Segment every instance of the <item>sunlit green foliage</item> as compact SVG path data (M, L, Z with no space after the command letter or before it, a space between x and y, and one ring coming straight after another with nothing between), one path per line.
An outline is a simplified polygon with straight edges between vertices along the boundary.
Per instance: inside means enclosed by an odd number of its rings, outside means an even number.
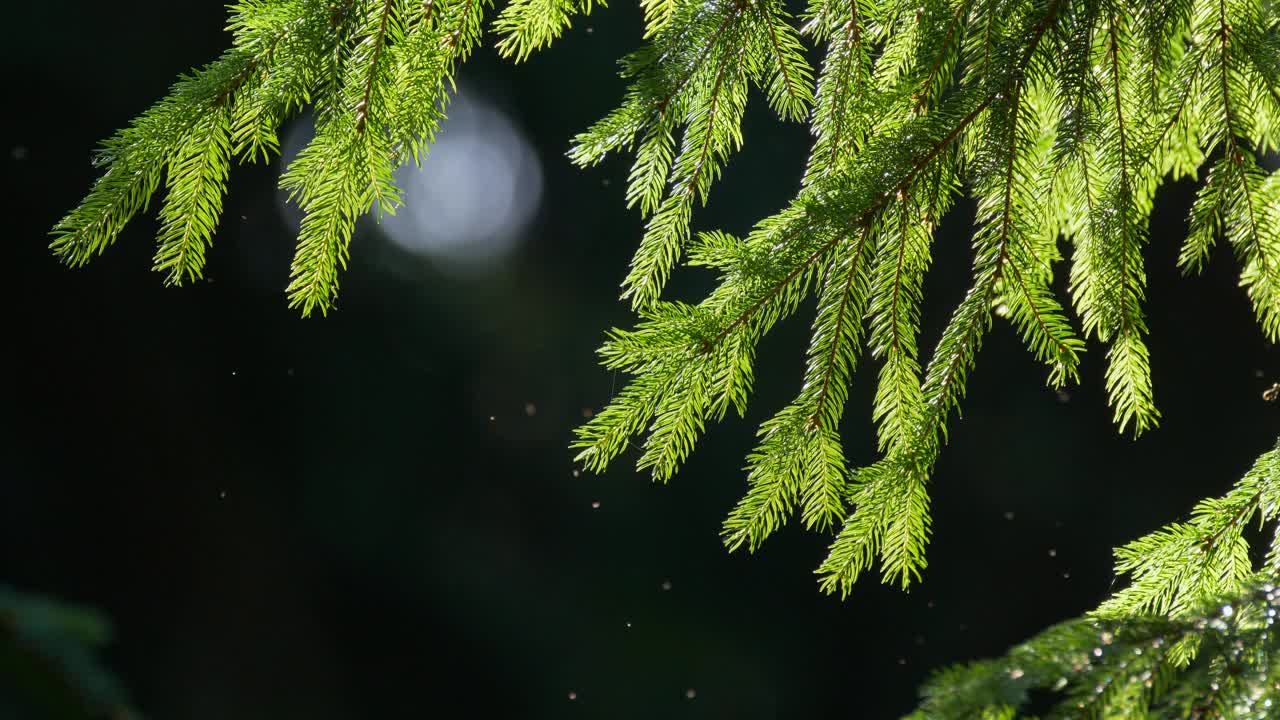
M644 0L644 44L621 61L629 86L618 108L576 137L570 159L589 166L620 150L635 152L625 199L648 221L622 292L640 317L635 329L611 331L601 351L604 365L633 377L577 434L578 460L601 471L642 436L637 464L662 482L674 476L711 420L746 411L759 340L814 296L816 308L798 395L761 425L759 445L747 458L747 492L723 524L726 545L754 549L796 513L810 530L837 532L819 572L822 588L843 594L877 565L884 580L906 588L921 576L930 532L929 479L984 338L997 317L1007 319L1053 387L1076 381L1088 337L1106 346L1106 384L1118 428L1139 434L1158 423L1146 344L1144 256L1154 195L1167 178L1201 178L1178 263L1188 272L1201 270L1214 243L1224 238L1240 264L1240 282L1267 340L1280 341L1280 174L1264 170L1259 155L1280 150L1280 9L1268 0L811 0L797 19L780 0ZM404 163L421 161L445 113L456 68L482 40L487 0L244 0L232 7L233 46L223 57L176 83L170 95L104 144L97 161L106 170L85 200L53 228L53 251L77 266L103 251L163 184L167 188L154 267L173 285L199 278L217 224L230 163L276 155L280 124L307 106L314 109L317 134L285 170L280 184L304 212L287 297L303 315L331 309L356 219L374 208L393 213L400 200L393 173ZM926 689L917 718L1010 718L1027 709L1033 689L1047 693L1055 717L1274 717L1280 547L1273 544L1261 569L1254 568L1244 530L1249 522L1275 523L1280 512L1280 445L1225 496L1199 503L1190 521L1172 524L1119 549L1117 571L1132 581L1087 618L1054 627L1000 659L941 672ZM807 123L815 139L795 198L742 237L694 230L694 213L743 141L741 123L754 87L781 119ZM921 353L920 322L935 230L964 197L976 207L970 287L929 353ZM563 33L592 0L511 0L493 19L499 53L521 61ZM873 408L880 459L848 459L838 432L859 361L877 365ZM696 303L662 300L664 284L681 261L717 273L719 284ZM823 54L819 69L808 65L806 40Z
M400 201L393 174L402 163L420 160L444 115L456 67L480 41L485 0L244 0L232 7L233 46L222 58L182 79L168 96L103 145L96 162L107 169L85 200L54 228L53 251L71 265L82 265L107 248L163 182L167 189L155 267L166 274L166 282L177 285L200 277L218 219L230 162L272 157L279 152L278 127L306 106L315 110L316 135L285 170L280 184L304 212L288 293L290 305L306 314L331 308L356 219L376 205L382 212L393 212Z
M635 152L626 199L648 223L621 291L640 317L635 329L612 331L601 352L606 366L633 376L607 407L579 429L574 445L584 466L600 471L640 440L638 465L663 482L675 474L711 421L745 410L752 388L756 345L774 327L816 297L806 364L795 399L762 425L759 444L747 459L747 492L723 524L726 544L753 549L797 513L807 528L837 533L819 573L825 590L846 594L863 574L878 568L884 581L907 587L921 576L930 532L929 480L984 338L997 317L1007 319L1054 387L1076 380L1088 337L1106 346L1106 383L1119 429L1141 433L1157 423L1146 338L1144 252L1154 194L1165 179L1204 174L1178 263L1190 272L1202 267L1214 242L1223 237L1240 262L1240 282L1269 341L1280 340L1280 175L1265 171L1258 156L1280 147L1280 14L1270 0L814 0L795 18L781 0L644 0L644 42L621 61L629 86L616 109L576 137L569 157L587 166L621 150ZM482 40L488 0L243 0L231 8L233 46L223 57L180 81L170 95L105 144L97 160L106 170L86 199L54 228L52 249L69 264L81 265L105 249L162 184L166 187L155 266L173 285L199 277L214 234L230 163L275 155L280 124L307 106L314 110L317 133L282 174L281 185L304 212L287 297L304 316L332 308L357 218L370 211L394 212L400 201L393 174L404 163L421 161L444 115L457 66ZM808 123L815 139L795 198L744 236L694 231L694 213L743 141L741 118L755 91L782 120ZM976 207L970 288L938 338L919 337L935 231L956 202L967 199ZM491 18L498 52L519 61L551 43L594 4L589 0L511 0ZM849 458L838 431L858 363L873 365L879 458ZM717 273L719 284L697 303L663 300L663 286L680 262ZM824 59L810 67L806 42Z
M942 670L922 689L922 703L910 720L1022 717L1034 704L1049 717L1117 718L1217 718L1262 719L1280 716L1280 635L1274 625L1280 613L1280 540L1273 536L1265 562L1256 570L1249 558L1250 547L1242 532L1256 514L1264 524L1275 524L1280 493L1280 439L1227 495L1198 504L1189 523L1175 523L1118 550L1117 573L1132 575L1133 581L1087 617L1056 625L998 659Z
M636 331L614 331L604 350L605 364L636 376L607 409L578 431L579 460L600 470L642 435L640 466L664 481L674 473L709 420L742 405L751 383L754 345L809 294L818 296L807 365L797 398L762 425L760 445L748 458L748 492L724 524L727 545L754 548L798 511L807 527L823 530L844 519L820 572L823 588L842 594L877 564L884 580L906 587L923 571L930 526L927 485L970 370L995 315L1008 320L1055 387L1076 380L1087 336L1107 346L1106 383L1119 427L1141 433L1158 422L1145 339L1143 261L1153 196L1162 181L1208 167L1180 264L1197 270L1217 236L1228 239L1241 263L1241 280L1267 339L1279 340L1280 179L1263 171L1256 155L1280 144L1280 72L1276 68L1280 21L1275 9L1247 0L1144 2L1089 0L841 2L812 1L803 31L826 47L808 120L816 137L801 189L794 201L742 239L711 232L684 243L690 208L679 199L691 176L678 160L690 155L720 88L715 60L746 10L731 3L700 11L678 3L668 26L701 41L672 46L662 33L627 66L636 81L622 107L580 138L572 157L584 164L619 146L637 149L628 199L653 215L624 289L643 319ZM929 355L919 351L919 314L935 229L962 193L977 203L971 287ZM881 459L848 459L837 432L855 366L864 353L879 364L874 405ZM662 283L686 246L690 264L719 271L720 287L695 306L657 300ZM666 115L668 96L691 95L681 155L671 150L678 119ZM1059 273L1069 277L1069 300L1053 289ZM775 77L790 66L775 58ZM728 133L714 149L737 143ZM731 40L752 53L752 41Z

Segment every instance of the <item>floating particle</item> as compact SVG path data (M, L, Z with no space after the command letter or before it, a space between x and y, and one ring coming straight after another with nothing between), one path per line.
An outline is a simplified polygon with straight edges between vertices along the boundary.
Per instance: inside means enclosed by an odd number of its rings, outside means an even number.
M697 695L696 689L692 688L688 688L685 692L686 699L691 700L695 699Z
M1056 391L1056 396L1059 403L1065 404L1070 402L1071 398L1070 393L1065 390L1060 389Z
M1056 557L1057 555L1057 550L1052 548L1048 550L1048 556L1052 558Z
M601 502L597 500L591 502L591 507L594 509L599 509L601 506Z
M1010 511L1003 512L1003 516L1006 521L1010 521L1014 520L1015 516L1014 512Z
M225 499L227 495L226 491L222 489L219 493L219 498L221 499Z
M904 657L899 657L897 663L901 666L905 666L907 663L907 659Z
M581 472L577 469L573 469L575 470L572 470L572 477L576 478L580 477Z
M18 161L25 160L28 155L28 149L23 145L17 145L11 148L11 156L13 160Z
M295 369L291 367L286 370L286 375L289 377L294 377L295 375Z
M632 622L628 621L625 624L626 628L631 628L632 626Z
M670 580L663 580L660 587L664 591L670 591L672 588L672 584Z
M573 701L577 699L577 694L575 691L572 691L568 692L567 696L570 701Z
M581 410L581 416L584 418L589 418L593 417L594 413L593 408L589 407L582 407Z
M494 422L496 419L496 417L492 415L491 414L488 418L489 422Z
M530 401L525 403L524 407L524 411L526 415L531 417L537 414L537 408L534 403Z

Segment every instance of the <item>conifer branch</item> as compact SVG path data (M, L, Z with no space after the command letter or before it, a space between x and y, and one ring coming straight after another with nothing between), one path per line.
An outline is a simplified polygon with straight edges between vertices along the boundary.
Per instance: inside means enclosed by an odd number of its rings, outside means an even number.
M383 0L383 5L378 16L378 29L367 41L373 46L372 54L361 100L356 106L355 132L363 135L368 117L368 111L375 80L377 67L386 43L387 27L393 0Z
M760 339L817 296L801 386L794 399L761 425L759 442L748 459L746 495L724 522L724 542L753 549L798 511L805 527L824 532L844 520L819 571L822 588L847 594L860 575L878 565L884 580L905 587L922 574L930 529L928 484L993 315L1006 317L1054 386L1076 378L1084 347L1064 309L1074 304L1084 332L1106 345L1106 385L1118 428L1142 433L1157 423L1143 313L1145 248L1153 198L1162 182L1206 170L1177 263L1186 270L1201 268L1218 236L1229 242L1240 265L1240 280L1266 339L1280 340L1280 176L1262 171L1257 154L1280 146L1280 27L1274 14L1247 0L927 0L914 4L868 0L814 0L799 31L779 0L644 0L645 41L621 63L628 87L618 106L574 139L570 160L590 166L614 151L634 150L625 197L647 223L621 292L639 315L635 329L610 332L600 352L604 365L632 376L610 404L579 429L573 446L588 469L603 470L639 437L639 465L664 482L676 472L710 422L746 409ZM487 0L243 0L231 8L231 48L217 60L177 82L170 94L105 143L97 161L105 170L83 202L53 228L51 248L58 257L77 267L103 251L164 184L155 266L171 285L198 279L215 234L230 164L277 154L279 126L306 107L314 108L315 136L284 171L280 184L304 212L286 296L304 316L332 309L357 220L374 209L393 213L401 199L393 177L405 162L421 163L445 115L458 69L483 39ZM813 139L797 195L743 238L694 230L694 212L743 143L742 121L753 86L782 120L807 120ZM978 204L969 285L924 364L917 348L934 232L962 191ZM596 5L591 0L508 0L493 19L499 53L518 62L547 46ZM872 409L880 458L850 471L839 431L856 365L865 351L880 360ZM716 288L690 304L663 300L665 282L681 263L718 273ZM1229 579L1241 576L1233 530L1207 545ZM1070 243L1068 303L1053 290L1060 239ZM817 78L804 56L808 41L824 52ZM1243 494L1230 500L1238 511L1267 501ZM1161 598L1154 608L1191 607L1193 600Z
M856 353L860 343L860 327L861 309L865 302L865 288L860 287L865 281L865 274L862 270L864 249L870 233L864 230L859 236L857 245L851 256L854 266L845 271L846 276L841 287L834 325L831 331L831 348L822 353L825 357L819 389L813 403L814 407L807 421L810 430L823 425L833 430L838 420L837 413L827 414L828 403L837 375L837 368L841 358L850 353ZM853 357L849 356L847 373L852 371ZM851 346L842 352L841 341Z
M935 82L943 69L944 63L961 28L963 19L969 14L972 0L966 0L957 7L953 20L948 24L946 33L934 58L925 75L920 87L916 94L915 108L918 112L925 107L932 95L931 88L935 87Z
M867 130L862 104L871 76L870 59L864 45L864 20L859 10L857 0L847 0L848 18L842 22L843 14L830 14L829 20L820 14L807 26L817 40L831 35L818 84L811 124L812 131L817 137L806 166L804 184L808 185L834 171L843 155L848 155L860 145Z
M1013 717L1033 703L1052 709L1049 717L1271 718L1280 699L1274 676L1280 668L1280 645L1273 626L1280 609L1275 545L1262 569L1254 570L1243 528L1253 515L1260 514L1263 523L1276 522L1280 485L1280 437L1271 451L1264 454L1227 495L1198 504L1189 523L1175 523L1117 550L1117 572L1132 575L1132 582L1086 616L1051 627L997 659L946 669L936 674L922 690L922 702L911 720L937 720L996 716Z

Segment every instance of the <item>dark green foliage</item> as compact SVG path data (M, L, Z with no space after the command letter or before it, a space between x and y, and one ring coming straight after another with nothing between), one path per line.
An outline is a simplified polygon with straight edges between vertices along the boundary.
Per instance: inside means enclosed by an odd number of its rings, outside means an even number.
M87 720L128 720L135 717L123 692L112 675L100 663L96 653L110 640L110 626L95 612L46 599L18 593L0 585L0 715L26 717L28 712L38 710L40 717L83 718Z

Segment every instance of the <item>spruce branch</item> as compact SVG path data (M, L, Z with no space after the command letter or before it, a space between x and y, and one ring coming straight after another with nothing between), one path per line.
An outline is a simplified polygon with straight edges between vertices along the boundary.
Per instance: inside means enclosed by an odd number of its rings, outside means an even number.
M1255 514L1264 524L1277 522L1280 496L1280 438L1226 495L1198 503L1189 522L1174 523L1116 550L1118 574L1130 575L1132 582L1086 616L1051 627L999 658L946 669L935 674L921 690L921 702L911 720L944 720L979 717L1018 717L1033 702L1052 709L1048 717L1271 718L1280 699L1274 673L1280 670L1280 650L1273 624L1280 613L1279 569L1275 542L1261 568L1254 569L1244 529Z
M620 63L628 87L615 108L573 139L569 160L591 166L614 152L633 152L624 200L646 223L621 292L638 314L635 328L608 333L601 362L632 377L611 403L576 432L577 459L597 472L634 446L639 466L664 482L676 473L710 423L746 410L755 377L756 347L773 328L817 299L799 391L760 426L758 443L747 459L747 491L723 525L726 545L753 549L797 512L807 529L837 532L819 572L821 587L847 595L860 575L878 566L885 581L906 587L922 575L930 529L928 485L983 342L997 316L1007 320L1054 387L1081 375L1085 337L1105 346L1105 384L1118 428L1140 434L1158 423L1144 306L1148 228L1155 195L1165 180L1203 175L1177 262L1186 271L1200 270L1220 237L1236 255L1241 285L1266 339L1280 341L1280 174L1264 171L1258 154L1280 148L1280 21L1272 6L1252 0L815 0L795 19L780 0L644 0L644 41ZM332 309L358 219L372 211L393 213L401 200L393 177L404 163L421 164L447 111L459 67L483 41L488 0L243 0L231 8L231 46L220 58L178 81L169 95L105 143L97 159L104 172L83 201L52 229L53 253L76 267L102 252L163 185L156 267L171 285L198 279L214 237L231 163L277 155L280 125L310 107L317 131L281 176L281 185L303 212L286 298L303 316ZM782 120L806 122L813 139L796 195L742 238L697 227L697 211L744 142L742 122L754 89ZM928 272L954 272L933 266L935 235L959 202L976 207L968 290L936 339L920 337ZM549 45L596 5L589 0L511 0L493 11L499 53L518 62ZM846 455L840 430L856 368L867 354L877 363L872 409L879 456L856 462ZM665 283L683 265L716 273L715 289L686 303L663 299ZM1057 275L1067 275L1067 298L1054 289ZM806 57L811 48L822 56L816 74Z

